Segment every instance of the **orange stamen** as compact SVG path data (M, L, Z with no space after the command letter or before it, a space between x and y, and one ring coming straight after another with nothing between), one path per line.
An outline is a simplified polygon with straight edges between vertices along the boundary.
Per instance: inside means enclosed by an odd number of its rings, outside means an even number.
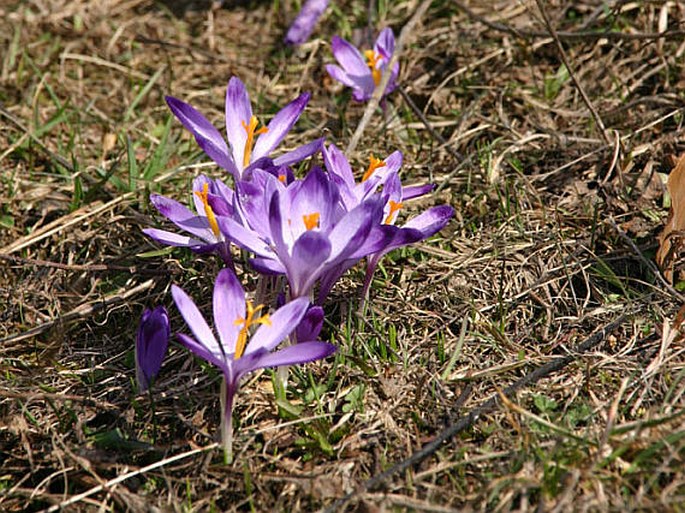
M383 57L378 53L373 50L367 50L363 53L367 60L367 64L371 71L373 80L376 87L381 82L382 71L376 67L379 62Z
M283 183L285 183L287 178L285 174L279 174L278 176L278 180Z
M238 326L242 326L238 335L234 357L235 360L239 359L243 354L245 350L250 327L254 325L261 324L269 326L272 324L268 314L265 314L255 319L254 315L265 306L261 304L256 307L253 307L252 302L248 300L246 304L247 310L246 318L240 317L234 321L234 324Z
M392 200L389 200L389 207L390 207L388 215L386 218L384 222L386 224L390 224L392 221L395 214L402 208L403 204L404 203L398 202L396 202Z
M376 169L386 166L385 160L375 158L372 153L370 156L370 162L368 167L362 178L362 182L367 180L373 174Z
M264 127L257 129L258 123L257 117L253 115L250 119L249 124L244 121L240 121L247 135L247 139L245 144L243 162L243 167L247 167L250 162L255 135L259 135L268 132L268 128Z
M319 226L320 213L314 212L315 213L304 215L303 219L307 232Z
M209 223L211 229L215 236L218 237L220 236L220 232L216 218L214 213L211 207L208 202L208 183L203 183L203 191L195 191L195 193L201 200L205 210L205 214Z

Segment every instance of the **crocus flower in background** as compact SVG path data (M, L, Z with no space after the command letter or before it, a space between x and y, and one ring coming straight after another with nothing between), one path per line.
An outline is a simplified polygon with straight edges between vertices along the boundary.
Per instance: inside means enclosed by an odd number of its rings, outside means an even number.
M326 65L327 71L332 78L353 89L353 98L357 101L366 101L370 99L375 89L380 83L382 75L387 68L394 52L395 40L391 28L386 28L381 31L372 49L366 50L363 54L349 42L337 36L333 37L331 45L333 54L340 65ZM382 96L390 94L397 86L396 80L399 72L399 63L395 63L391 71L391 77Z
M170 324L168 314L164 306L158 306L152 310L146 309L142 316L137 334L135 352L136 376L138 387L141 392L147 390L157 375L167 351L170 334Z
M253 113L248 93L243 83L236 77L232 77L229 81L226 92L225 117L228 144L221 134L203 115L187 103L170 96L166 97L167 104L176 117L194 136L199 145L217 164L231 173L236 179L240 179L253 166L265 166L264 161L286 136L301 114L310 98L309 93L304 93L288 104L274 116L267 126L259 126L259 121ZM296 163L319 150L323 139L318 139L272 160L275 165L287 165Z
M144 233L156 241L166 245L181 247L187 247L196 253L204 253L216 251L221 255L227 265L231 265L232 261L229 248L229 243L220 231L217 222L217 216L233 215L233 191L220 180L213 180L201 175L193 181L193 198L197 214L175 200L156 194L151 194L150 200L160 213L189 235L153 228L143 229Z
M306 0L297 16L289 28L285 38L285 43L291 45L299 45L307 41L319 19L329 4L329 0Z
M219 335L218 341L192 299L178 286L172 285L172 294L177 307L195 337L178 333L179 341L198 356L218 367L223 373L223 383L221 396L222 416L221 431L226 462L232 461L232 407L241 377L248 373L262 368L300 364L327 357L337 349L331 344L313 340L306 340L271 352L296 329L307 312L309 301L304 298L297 299L286 304L270 315L262 311L263 305L255 306L245 298L245 292L232 270L226 268L219 272L215 284L213 298L214 325Z

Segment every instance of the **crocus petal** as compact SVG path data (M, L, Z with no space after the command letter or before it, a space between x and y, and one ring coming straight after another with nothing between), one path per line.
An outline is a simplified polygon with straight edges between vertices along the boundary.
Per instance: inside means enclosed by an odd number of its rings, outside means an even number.
M344 259L361 245L367 237L372 225L380 224L380 218L382 214L382 205L377 201L372 199L364 202L345 215L332 230L329 236L331 244L331 253L328 260L337 262Z
M220 166L235 175L236 171L235 165L229 156L227 145L220 133L204 116L191 106L180 100L170 96L166 96L166 101L170 109L177 118L194 136L198 144L208 156Z
M259 136L254 146L253 157L255 159L268 155L283 139L293 126L306 106L311 96L309 93L304 93L287 105L276 114L267 126L268 130L267 132Z
M137 334L135 355L137 383L140 391L145 391L157 375L167 351L170 334L170 325L167 311L163 306L159 306L152 310L146 309L143 313Z
M234 162L239 169L243 169L243 162L245 146L247 139L247 133L242 123L249 124L252 114L252 108L250 102L248 93L243 83L236 77L232 77L229 81L227 88L226 95L225 111L227 135L231 148Z
M217 222L222 234L229 239L242 248L253 252L258 255L269 257L274 255L273 251L267 243L255 232L241 225L229 217L218 217Z
M322 137L288 152L274 159L273 158L273 163L278 166L288 166L300 162L306 158L318 152L322 148L325 138Z
M307 0L302 7L299 13L289 28L284 40L286 44L293 45L299 45L305 42L309 37L319 19L329 4L329 0Z
M381 54L385 59L389 61L394 53L395 45L395 40L393 32L391 28L387 27L381 31L376 41L375 45L375 51Z
M343 153L335 144L331 143L328 147L324 147L322 151L326 168L329 172L342 178L345 184L350 188L355 188L355 179L349 162Z
M309 362L324 358L334 353L338 348L332 344L315 341L307 341L290 346L284 348L272 353L266 352L257 353L251 358L242 358L238 360L242 365L240 370L241 374L262 368L293 365Z
M309 303L308 298L298 298L288 303L270 315L270 325L262 324L259 327L250 340L245 351L245 356L262 351L270 351L274 348L282 341L297 327L307 310Z
M286 270L282 263L276 259L263 257L250 258L249 261L250 265L258 272L262 274L269 275L282 275L286 273Z
M358 85L348 74L348 73L338 66L333 64L327 64L325 67L329 75L334 79L346 86L354 88L358 87Z
M441 230L450 220L454 214L454 210L451 206L445 205L441 205L432 208L413 218L404 225L404 228L407 228L419 230L426 239Z
M224 353L204 318L191 298L178 286L172 285L171 290L173 298L177 308L185 320L188 326L195 336L196 340L210 352L219 359Z
M426 194L430 192L434 189L434 184L425 184L427 185L407 186L403 187L402 194L403 200L409 200Z
M166 245L178 247L188 247L193 248L198 246L202 246L207 244L205 241L168 231L152 228L148 228L141 231L159 243Z
M190 337L179 332L176 336L181 343L183 345L192 352L199 357L223 370L227 367L226 362L222 356L213 353L207 348Z
M333 36L331 44L332 53L336 59L348 74L352 76L362 76L367 75L371 76L370 70L365 59L358 49L347 41L337 36Z
M226 355L235 353L236 344L240 328L235 321L242 318L244 319L246 314L245 293L239 281L231 269L225 268L219 272L216 278L213 297L213 308L214 322Z
M324 314L323 307L311 305L308 309L297 328L295 332L295 338L296 342L303 341L311 341L317 339L323 326Z
M298 297L308 295L316 280L318 279L323 266L331 252L331 244L326 236L318 232L313 231L309 231L304 233L298 238L293 246L291 258L281 258L287 270L287 275L291 288L291 292L294 297Z
M156 194L150 194L150 201L160 213L180 228L208 242L214 242L215 238L212 233L208 221L205 217L201 217L189 210L188 208L172 199Z

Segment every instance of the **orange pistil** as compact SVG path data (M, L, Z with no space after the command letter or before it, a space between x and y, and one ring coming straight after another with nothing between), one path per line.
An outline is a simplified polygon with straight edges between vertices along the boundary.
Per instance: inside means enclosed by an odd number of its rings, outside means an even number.
M376 169L386 166L386 162L384 160L375 158L372 153L370 156L370 162L368 167L362 178L362 182L367 180L373 174Z
M243 167L249 166L254 140L255 135L263 134L268 132L268 128L264 127L257 129L258 123L257 117L253 115L250 119L249 124L244 121L240 121L247 135L247 139L245 144L243 162Z
M303 219L307 232L319 226L320 213L315 212L311 214L303 215Z
M265 314L255 319L254 315L265 306L261 304L256 307L253 307L252 302L248 300L246 304L247 310L246 318L240 317L233 322L237 326L242 326L238 335L234 357L235 360L239 359L243 354L245 350L250 327L254 325L261 324L271 326L271 321L268 314Z
M378 53L373 50L367 50L363 53L367 60L367 64L371 71L373 80L376 87L378 86L381 80L382 72L380 69L377 69L377 65L382 58L382 56Z
M282 183L286 183L286 180L287 178L285 174L279 174L278 176L278 180Z
M209 223L210 227L212 231L216 237L220 237L220 232L216 218L214 213L211 207L208 202L208 183L203 183L203 191L195 191L195 193L201 200L205 210L205 214Z
M392 221L395 214L402 208L403 204L404 203L398 202L396 202L392 200L389 200L389 207L390 207L388 215L386 218L384 222L386 224L390 224Z

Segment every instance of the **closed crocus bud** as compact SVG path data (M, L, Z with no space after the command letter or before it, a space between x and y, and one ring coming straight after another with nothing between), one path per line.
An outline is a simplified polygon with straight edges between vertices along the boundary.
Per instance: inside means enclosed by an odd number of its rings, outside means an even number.
M158 306L152 310L146 309L143 313L137 334L135 355L136 363L136 377L140 392L147 390L159 371L167 350L170 336L170 324L167 311L164 306Z
M302 7L301 10L287 32L285 39L285 43L289 45L300 45L308 40L317 22L329 4L329 0L307 0Z

